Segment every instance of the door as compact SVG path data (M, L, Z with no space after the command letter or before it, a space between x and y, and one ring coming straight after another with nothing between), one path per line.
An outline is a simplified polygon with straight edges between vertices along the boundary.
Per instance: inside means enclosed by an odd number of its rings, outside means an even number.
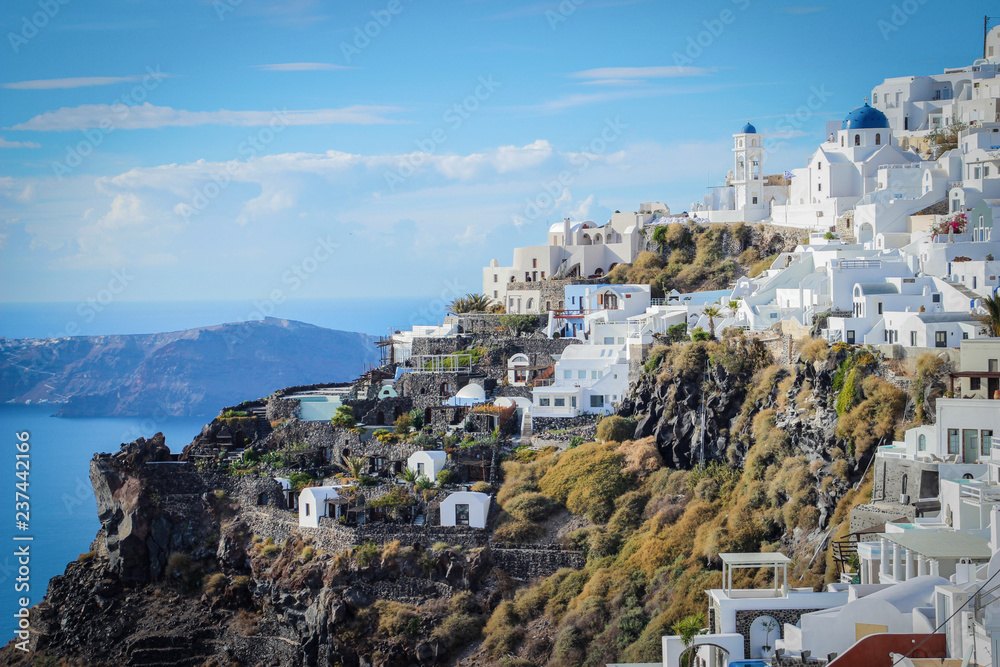
M1000 378L988 378L988 387L987 398L995 398L995 393L1000 390Z
M978 462L979 452L979 435L977 430L973 429L963 429L963 450L965 463L974 463Z

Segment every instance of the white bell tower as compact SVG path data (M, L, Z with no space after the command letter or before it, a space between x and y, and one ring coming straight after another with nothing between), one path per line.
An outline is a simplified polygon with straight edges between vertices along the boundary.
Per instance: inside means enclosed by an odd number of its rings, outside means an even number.
M748 120L740 133L734 134L734 175L732 181L735 191L735 210L759 211L765 209L764 194L764 183L762 171L763 153L762 136Z

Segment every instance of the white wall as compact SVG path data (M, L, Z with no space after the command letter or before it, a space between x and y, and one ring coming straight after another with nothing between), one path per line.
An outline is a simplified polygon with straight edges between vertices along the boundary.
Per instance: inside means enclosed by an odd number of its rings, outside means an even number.
M440 509L442 526L456 526L456 504L469 504L469 526L475 528L485 528L487 520L491 498L488 494L473 492L456 492L448 496L441 504Z

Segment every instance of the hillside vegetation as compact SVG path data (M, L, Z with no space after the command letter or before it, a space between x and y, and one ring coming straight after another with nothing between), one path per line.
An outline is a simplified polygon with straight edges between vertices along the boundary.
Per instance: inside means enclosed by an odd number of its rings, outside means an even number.
M646 250L640 253L632 264L619 264L608 275L609 282L621 284L650 284L655 298L673 289L683 292L725 289L737 278L744 275L756 276L769 267L779 253L791 250L806 239L800 230L781 230L772 226L737 224L733 225L719 224L673 223L647 228Z
M757 358L752 377L727 429L729 446L710 450L708 463L687 469L664 467L665 453L653 435L623 442L590 443L559 453L548 453L526 462L510 461L504 465L506 481L498 499L509 513L521 498L540 496L588 519L591 525L566 535L565 542L586 552L588 562L582 571L564 570L506 597L493 612L485 626L479 664L568 666L661 660L661 639L678 620L707 610L704 590L722 586L720 552L783 551L792 557L791 585L821 587L838 573L821 549L828 532L844 533L850 508L869 499L871 484L861 479L877 446L892 440L928 385L939 385L941 365L923 359L924 373L912 397L881 378L885 368L869 350L811 340L800 346L797 362L789 367L773 364L769 356ZM680 344L656 351L643 379L661 386L687 374L698 391L721 392L705 380L705 356L711 375L754 346L735 334L717 342ZM769 571L737 573L736 587L770 586ZM691 408L672 397L662 399L681 411Z

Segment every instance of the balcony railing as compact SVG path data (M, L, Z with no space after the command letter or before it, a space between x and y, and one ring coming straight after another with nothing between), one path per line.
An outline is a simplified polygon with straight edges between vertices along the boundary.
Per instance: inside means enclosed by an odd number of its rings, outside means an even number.
M970 501L977 504L989 502L991 503L1000 502L1000 486L996 486L962 485L960 492L960 499Z

